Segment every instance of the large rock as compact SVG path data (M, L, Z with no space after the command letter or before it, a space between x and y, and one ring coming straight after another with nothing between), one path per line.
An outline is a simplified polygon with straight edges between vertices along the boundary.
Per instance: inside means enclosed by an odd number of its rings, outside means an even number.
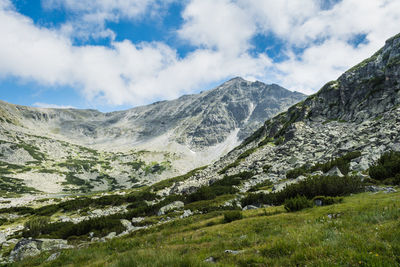
M6 235L5 234L0 232L0 247L5 241L6 243Z
M30 239L22 239L22 240L18 242L10 254L10 261L19 261L24 259L28 257L32 257L37 255L40 254L40 248L41 242L40 240Z
M184 207L184 203L181 201L175 201L161 208L160 209L158 212L158 216L164 215L166 212L182 208Z
M125 227L127 231L130 231L134 229L134 228L131 221L125 219L121 219L121 224Z
M41 250L46 251L54 250L69 249L74 247L70 245L69 246L67 240L57 239L39 239L40 242L41 240Z
M56 239L22 239L17 243L13 249L10 254L10 261L19 261L29 257L35 256L39 254L43 251L50 251L54 250L69 249L74 247L70 245L69 246L66 240Z
M334 167L325 174L325 175L330 176L337 176L342 177L344 176L341 172L339 168L336 166Z

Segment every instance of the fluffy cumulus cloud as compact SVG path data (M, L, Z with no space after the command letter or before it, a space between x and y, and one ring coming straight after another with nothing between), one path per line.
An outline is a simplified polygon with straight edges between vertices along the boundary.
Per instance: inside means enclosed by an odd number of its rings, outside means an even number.
M183 22L176 31L176 38L194 47L193 51L180 58L175 48L161 42L146 42L134 43L128 40L120 42L114 40L115 33L106 28L106 22L122 19L139 20L145 16L162 13L172 1L148 0L113 1L109 0L88 1L68 0L47 0L43 2L46 8L62 8L77 15L77 20L68 20L62 28L51 29L35 25L32 20L16 11L9 0L0 0L0 77L14 76L52 86L67 85L79 89L87 99L113 105L131 104L136 105L148 103L157 99L172 99L184 93L189 93L216 82L235 76L278 83L290 89L312 94L326 82L336 78L343 71L370 55L384 44L384 40L397 33L400 22L400 0L351 0L333 1L311 0L298 1L282 0L187 0L182 14ZM276 62L264 52L254 52L255 46L264 45L254 43L255 36L272 36L282 44L281 53L284 59ZM76 32L87 36L87 29L104 37L111 38L111 46L73 45ZM84 20L82 31L76 28Z
M88 0L42 0L42 5L44 8L49 10L58 9L66 10L72 19L65 23L61 29L62 32L72 38L86 39L91 38L106 38L115 39L115 33L109 29L106 28L106 22L117 22L121 19L136 20L142 19L145 16L158 16L170 4L176 0Z
M71 109L75 108L74 106L64 105L62 105L50 104L46 103L37 102L33 104L34 107L45 108L63 109Z

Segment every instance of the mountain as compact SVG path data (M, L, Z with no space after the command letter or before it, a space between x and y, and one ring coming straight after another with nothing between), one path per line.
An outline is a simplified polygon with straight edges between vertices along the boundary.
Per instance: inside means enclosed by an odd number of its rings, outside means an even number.
M273 190L279 190L288 184L297 182L311 174L319 174L320 172L312 173L313 167L317 164L325 164L333 159L342 157L349 153L354 153L354 157L349 160L347 168L338 171L335 165L329 170L323 170L328 173L341 175L349 173L363 177L368 177L368 168L376 162L384 152L400 150L400 34L386 41L385 46L372 56L347 71L336 80L327 83L315 94L308 97L303 101L291 107L286 111L268 120L238 147L204 170L184 181L177 182L162 191L163 194L180 193L186 193L195 191L200 187L221 179L227 175L236 175L243 172L252 172L256 174L249 180L243 182L241 190L245 191L254 186L268 181L274 184Z
M235 78L212 90L192 95L186 95L171 101L164 101L123 111L104 113L94 110L32 108L0 102L0 161L5 177L1 178L4 191L16 190L16 186L25 189L20 192L30 192L36 190L53 193L62 192L82 192L126 188L152 183L157 180L173 176L196 167L208 164L233 148L262 124L265 118L271 117L306 97L302 93L289 91L275 84L269 85L259 82L250 82L240 78Z
M110 173L125 167L124 172L138 174L133 169L149 174L159 172L169 164L164 162L151 165L139 159L148 152L140 151L125 153L101 152L62 141L22 133L21 117L3 109L3 119L9 130L2 129L1 158L23 161L27 164L15 165L2 161L0 167L2 193L12 187L16 190L35 190L24 185L29 179L16 179L15 175L40 173L35 178L43 184L36 187L42 189L50 183L45 180L60 177L60 182L74 183L89 191L102 182L107 182L111 187L111 191L86 194L81 197L66 197L62 195L33 195L0 197L0 265L27 266L44 265L179 266L265 266L328 266L335 265L396 266L399 262L399 227L400 143L400 34L387 41L384 47L371 57L346 72L335 81L329 82L318 92L270 119L233 150L208 166L192 170L186 174L157 182L148 186L117 191L123 179L116 179ZM98 112L90 111L59 111L63 114L81 114L94 118ZM192 146L203 145L206 138L197 139L188 134ZM83 178L77 169L84 173L93 173L91 179ZM227 123L216 123L221 131L228 128ZM212 132L212 123L206 121L204 125ZM249 115L241 117L242 123L247 122ZM243 83L236 79L227 83Z

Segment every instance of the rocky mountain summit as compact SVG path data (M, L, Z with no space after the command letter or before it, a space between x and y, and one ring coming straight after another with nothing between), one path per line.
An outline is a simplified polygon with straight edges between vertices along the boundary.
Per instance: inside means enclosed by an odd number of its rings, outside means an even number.
M170 187L158 193L163 194L194 192L200 187L221 179L226 175L233 175L245 172L254 172L254 176L243 183L241 190L246 191L253 186L264 182L272 182L274 191L281 189L287 184L304 179L310 166L317 164L322 164L349 153L355 152L360 153L349 162L349 169L344 171L334 168L327 170L327 174L343 175L349 173L367 177L369 168L384 152L400 150L400 34L386 41L385 46L369 58L347 71L336 80L328 83L318 92L271 119L266 121L264 125L235 149L212 165L186 180L175 183ZM297 171L299 175L291 175Z
M277 85L269 85L259 82L250 82L240 78L235 78L212 90L193 95L187 95L171 101L164 101L124 111L104 113L94 110L32 108L0 102L0 190L8 193L31 193L40 191L49 193L103 191L135 187L154 182L209 163L229 151L263 123L264 119L274 115L305 98L303 94L289 91Z

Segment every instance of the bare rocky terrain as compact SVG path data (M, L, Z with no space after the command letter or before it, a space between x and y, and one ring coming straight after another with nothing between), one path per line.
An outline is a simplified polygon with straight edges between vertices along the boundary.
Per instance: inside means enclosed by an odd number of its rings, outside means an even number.
M95 110L55 109L32 108L0 102L0 166L1 170L0 191L10 196L14 194L39 192L50 193L83 193L91 191L105 191L143 186L183 173L191 169L208 164L238 145L241 141L262 124L265 119L278 113L304 98L303 94L289 91L277 85L267 85L260 82L250 82L239 78L235 78L212 90L193 95L187 95L171 101L164 101L124 111L108 113L102 113Z

